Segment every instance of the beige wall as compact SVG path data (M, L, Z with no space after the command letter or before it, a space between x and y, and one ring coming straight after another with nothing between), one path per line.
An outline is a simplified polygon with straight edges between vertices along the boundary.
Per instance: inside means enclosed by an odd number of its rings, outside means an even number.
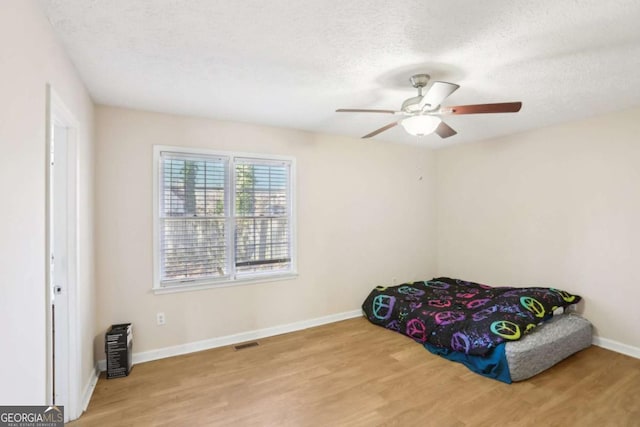
M140 352L310 319L358 309L369 291L378 284L389 284L394 276L400 281L431 277L434 272L433 154L428 149L243 124L142 112L101 106L96 109L97 169L97 274L99 286L99 324L103 329L116 322L134 322L134 352ZM154 144L295 156L297 165L298 278L285 281L161 295L152 294L152 148ZM96 358L104 359L102 343L99 335L96 340ZM167 325L155 326L158 311L166 313Z
M93 141L93 104L65 53L57 43L48 22L38 7L31 1L0 1L0 92L2 99L0 106L0 191L3 200L0 212L0 284L2 291L0 302L0 321L2 325L2 345L0 353L0 404L43 404L48 401L46 382L46 354L45 257L46 121L46 84L49 82L79 122L79 220L80 280L78 292L80 321L78 331L81 348L81 377L77 386L82 392L90 380L94 367L92 341L95 332L93 265Z
M593 323L598 336L640 349L640 311L637 306L640 299L640 167L640 108L628 111L547 128L496 140L439 150L437 154L437 197L438 273L496 285L536 285L558 287L581 294L586 301L581 309Z

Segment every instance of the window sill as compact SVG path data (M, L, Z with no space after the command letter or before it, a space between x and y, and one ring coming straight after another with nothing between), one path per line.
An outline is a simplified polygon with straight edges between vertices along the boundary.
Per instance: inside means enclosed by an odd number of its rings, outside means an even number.
M246 278L229 281L214 282L189 285L177 285L162 287L153 287L152 290L155 295L159 295L182 292L188 292L228 287L252 285L256 284L281 281L296 279L299 275L296 273L286 273L269 276L265 276L254 278Z

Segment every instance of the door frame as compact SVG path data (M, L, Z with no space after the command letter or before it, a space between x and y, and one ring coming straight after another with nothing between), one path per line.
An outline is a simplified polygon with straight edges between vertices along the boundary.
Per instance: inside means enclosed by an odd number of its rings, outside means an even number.
M65 421L77 418L81 415L80 401L81 359L78 332L79 325L78 318L77 295L79 280L79 249L78 179L79 164L78 147L78 134L79 122L50 85L47 84L46 129L46 229L45 238L46 242L45 255L46 269L45 291L46 299L47 362L46 395L47 404L52 404L54 387L52 303L53 290L51 286L50 263L50 255L54 245L51 239L52 199L51 188L51 158L54 124L67 128L66 167L67 195L66 212L67 282L65 292L67 311L61 315L66 314L68 327L61 330L57 327L56 334L62 334L61 340L66 349L67 359L64 365L66 372L57 374L54 382L66 381L67 402L55 402L65 406Z

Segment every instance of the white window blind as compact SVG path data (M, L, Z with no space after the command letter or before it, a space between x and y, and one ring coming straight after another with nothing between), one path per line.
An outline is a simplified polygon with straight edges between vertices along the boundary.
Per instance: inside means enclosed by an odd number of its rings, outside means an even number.
M288 270L291 262L290 251L290 213L289 186L290 167L289 163L280 161L268 161L244 158L238 158L235 162L235 265L238 273L253 273L263 271Z
M286 160L241 156L228 153L221 155L191 150L184 152L157 147L156 154L158 163L157 184L156 246L154 253L157 267L155 288L166 288L192 285L226 283L294 272L292 233L293 227L292 206L292 160Z
M161 280L165 282L170 281L189 281L207 277L222 277L228 274L226 241L228 231L226 205L228 158L201 156L187 156L176 153L163 152L161 156L161 205L160 209L161 247Z

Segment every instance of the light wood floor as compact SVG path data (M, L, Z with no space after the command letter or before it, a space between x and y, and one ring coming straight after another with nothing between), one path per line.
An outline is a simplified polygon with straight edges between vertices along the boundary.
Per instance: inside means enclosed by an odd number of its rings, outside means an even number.
M462 365L447 361L431 354L410 339L371 324L364 317L261 340L259 346L238 351L227 347L136 365L129 377L109 380L101 376L87 411L73 426L381 426L640 426L640 360L592 346L530 380L509 385L475 375Z

